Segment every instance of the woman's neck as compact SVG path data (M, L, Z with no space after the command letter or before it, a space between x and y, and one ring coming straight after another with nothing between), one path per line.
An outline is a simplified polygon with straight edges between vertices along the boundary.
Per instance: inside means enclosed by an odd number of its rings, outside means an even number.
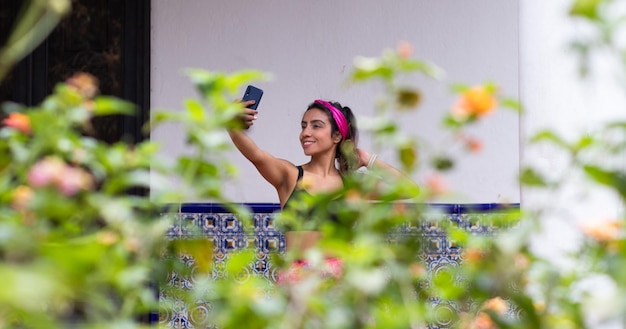
M322 177L338 175L339 173L335 165L335 160L334 156L312 156L310 161L307 164L303 165L304 169L314 174Z

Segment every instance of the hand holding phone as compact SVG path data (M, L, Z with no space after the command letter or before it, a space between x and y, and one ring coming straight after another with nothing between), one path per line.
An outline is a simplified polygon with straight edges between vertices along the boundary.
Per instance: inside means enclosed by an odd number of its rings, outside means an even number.
M263 90L251 85L248 85L245 92L243 97L242 98L242 102L245 102L250 100L254 100L255 102L254 104L248 107L248 108L256 110L259 104L263 94Z

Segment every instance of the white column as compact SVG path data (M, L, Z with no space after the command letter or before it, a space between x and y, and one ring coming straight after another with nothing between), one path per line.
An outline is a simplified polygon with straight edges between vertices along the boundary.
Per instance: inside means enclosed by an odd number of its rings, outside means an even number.
M573 0L520 0L520 60L521 68L520 95L526 111L521 122L522 142L542 129L549 129L570 140L591 132L608 120L623 117L626 103L622 86L616 80L617 65L605 54L600 54L592 59L592 73L588 78L582 80L578 73L578 60L570 45L576 36L588 32L588 26L583 22L574 20L568 16L568 9ZM581 175L570 175L558 193L547 193L523 187L521 202L524 209L534 209L547 206L554 207L556 211L547 213L539 220L544 230L534 236L533 247L535 251L564 266L573 265L573 261L568 261L564 252L577 247L580 235L577 225L583 222L603 220L620 216L624 208L615 193L605 188L590 183ZM567 157L552 146L533 146L522 143L522 165L532 165L551 177L556 177L569 168ZM589 312L588 324L592 327L599 327L601 318L611 318L610 306L599 310ZM613 292L601 288L607 285L598 284L601 280L595 282L593 290L599 300L611 300ZM602 324L601 328L622 328L617 321ZM607 159L593 159L605 166Z

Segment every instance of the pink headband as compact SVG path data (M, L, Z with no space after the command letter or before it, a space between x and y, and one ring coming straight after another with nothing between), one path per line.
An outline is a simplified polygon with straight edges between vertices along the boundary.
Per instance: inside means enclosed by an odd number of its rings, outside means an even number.
M328 102L321 100L315 100L315 104L316 103L323 105L330 110L330 111L342 137L344 140L347 139L349 131L348 127L348 123L343 113L336 108Z

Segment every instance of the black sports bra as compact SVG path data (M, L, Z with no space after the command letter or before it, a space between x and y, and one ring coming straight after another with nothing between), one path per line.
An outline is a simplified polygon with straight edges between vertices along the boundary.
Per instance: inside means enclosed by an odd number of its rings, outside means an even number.
M309 194L306 190L299 188L299 184L303 177L303 169L301 165L300 165L298 166L297 167L298 171L298 175L296 183L290 195L284 205L282 209L283 209L287 208L289 204L297 195L301 193L305 193Z
M292 192L282 208L282 210L288 209L290 202L294 202L294 200L302 197L311 196L311 194L300 186L299 184L303 177L303 170L302 166L297 166L298 172L298 177L296 183ZM315 213L319 213L320 209L318 206L313 205L310 209L306 210L298 210L299 215L302 219L307 220L312 219ZM329 213L325 207L322 211L326 212L325 213L324 218L330 219L331 221L335 222L339 221L336 215L337 214ZM285 229L290 230L293 228L286 226Z

